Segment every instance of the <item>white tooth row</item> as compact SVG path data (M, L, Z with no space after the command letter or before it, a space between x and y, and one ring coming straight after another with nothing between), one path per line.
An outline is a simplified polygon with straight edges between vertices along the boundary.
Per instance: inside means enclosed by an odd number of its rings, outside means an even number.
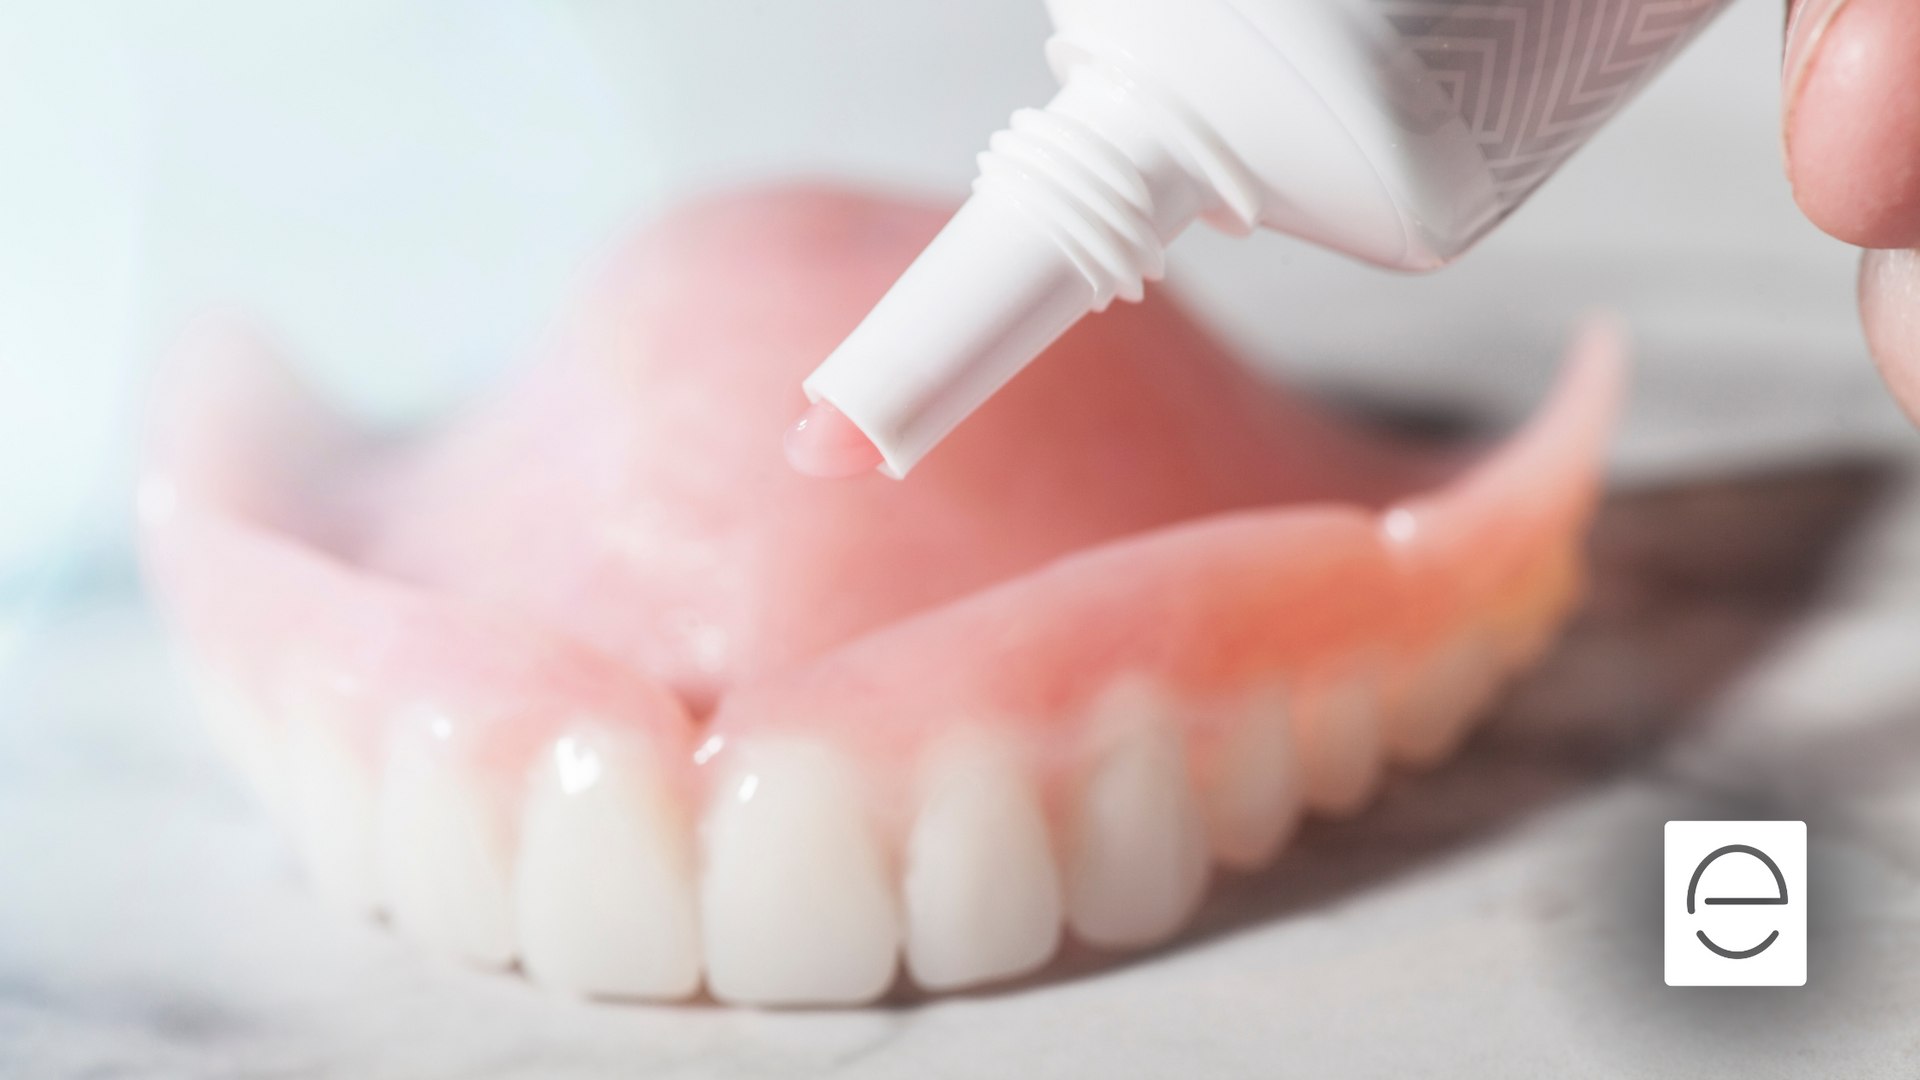
M1378 786L1383 756L1423 764L1451 748L1499 683L1497 652L1485 635L1464 634L1411 667L1389 716L1379 677L1363 670L1294 691L1275 681L1217 705L1207 751L1190 755L1180 706L1142 681L1120 681L1094 705L1064 796L1050 805L1015 734L954 731L920 762L911 825L895 840L879 828L856 763L837 748L801 736L758 737L729 746L698 829L645 738L604 725L578 728L547 747L524 791L488 779L430 740L394 741L379 778L343 743L323 707L284 703L279 729L245 721L238 696L222 693L221 733L296 838L315 886L333 902L359 912L385 910L404 933L443 952L491 966L519 962L534 980L597 996L680 999L704 986L721 1001L764 1005L868 1002L891 986L900 956L918 986L946 991L1034 971L1055 953L1064 927L1092 946L1133 949L1166 939L1186 923L1203 896L1211 863L1250 869L1271 861L1305 809L1331 817L1357 812Z

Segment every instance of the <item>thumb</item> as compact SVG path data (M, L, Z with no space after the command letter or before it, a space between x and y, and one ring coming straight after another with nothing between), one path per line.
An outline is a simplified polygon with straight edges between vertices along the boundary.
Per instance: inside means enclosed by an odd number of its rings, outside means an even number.
M1920 4L1910 0L1794 0L1788 14L1783 83L1783 133L1788 172L1799 207L1817 226L1842 240L1867 248L1920 247Z

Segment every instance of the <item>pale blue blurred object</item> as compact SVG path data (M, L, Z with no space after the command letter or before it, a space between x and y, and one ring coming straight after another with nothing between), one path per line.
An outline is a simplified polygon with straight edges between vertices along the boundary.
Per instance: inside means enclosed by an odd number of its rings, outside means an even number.
M84 5L0 6L0 142L8 166L0 171L0 666L87 539L80 534L83 520L112 465L125 405L127 380L136 332L137 283L142 241L143 131L132 65L112 22Z
M91 573L82 563L125 561L132 433L143 376L188 319L211 308L257 320L311 377L347 408L376 423L401 423L435 412L516 352L525 351L595 253L654 189L643 137L605 86L574 19L556 4L492 2L66 4L0 0L0 422L0 656L64 574Z

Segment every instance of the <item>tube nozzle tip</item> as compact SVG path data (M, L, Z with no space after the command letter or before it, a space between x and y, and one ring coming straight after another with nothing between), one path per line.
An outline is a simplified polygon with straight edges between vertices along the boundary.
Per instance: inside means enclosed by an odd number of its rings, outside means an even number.
M785 459L795 471L808 476L829 479L851 477L872 470L882 464L882 454L856 425L828 401L821 399L810 406L787 432L784 438Z

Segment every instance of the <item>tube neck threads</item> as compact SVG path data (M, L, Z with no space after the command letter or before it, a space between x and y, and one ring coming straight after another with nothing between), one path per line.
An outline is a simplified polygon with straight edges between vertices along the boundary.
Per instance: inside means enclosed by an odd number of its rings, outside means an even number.
M1066 71L1062 91L1042 110L1020 110L982 153L974 194L867 317L803 384L810 399L828 401L873 443L889 476L902 477L932 446L1085 314L1106 309L1114 298L1140 301L1146 283L1164 276L1166 245L1198 217L1243 209L1222 194L1203 153L1207 133L1170 99L1090 53Z
M1137 302L1144 294L1144 282L1161 278L1165 269L1165 243L1153 223L1154 199L1147 179L1124 154L1085 124L1052 108L1015 112L1009 128L992 137L989 150L979 156L980 175L974 186L975 195L1009 200L1060 246L1094 288L1093 311L1103 311L1114 297Z

